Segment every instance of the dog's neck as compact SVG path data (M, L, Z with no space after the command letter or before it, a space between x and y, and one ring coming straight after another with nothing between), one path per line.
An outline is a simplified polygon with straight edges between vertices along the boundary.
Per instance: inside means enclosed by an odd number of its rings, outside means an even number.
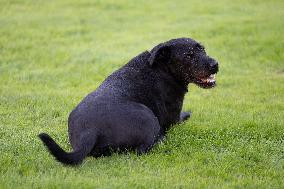
M149 68L158 71L156 72L160 72L161 76L164 77L164 81L167 82L167 80L175 82L176 90L180 91L183 95L184 94L188 92L188 82L187 82L182 79L180 79L176 76L168 65L161 63L162 64L154 67L150 66L148 60L151 54L149 51L144 51L135 57L127 64L124 66L137 67L147 67L148 70ZM170 77L172 79L166 79ZM143 62L143 65L140 63ZM142 61L137 61L140 60Z
M175 81L177 86L179 86L179 87L184 94L188 92L188 85L189 83L181 78L177 77L177 76L168 65L163 65L165 66L161 66L160 70L161 69L164 73L168 75Z

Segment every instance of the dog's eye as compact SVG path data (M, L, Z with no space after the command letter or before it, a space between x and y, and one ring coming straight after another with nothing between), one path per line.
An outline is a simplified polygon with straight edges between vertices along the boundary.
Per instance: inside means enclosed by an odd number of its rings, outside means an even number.
M204 47L202 45L198 44L196 44L195 48L202 51L204 50Z
M191 59L193 56L193 52L191 51L187 53L185 53L186 58L187 58Z
M197 45L197 49L202 50L203 50L203 47L201 45Z

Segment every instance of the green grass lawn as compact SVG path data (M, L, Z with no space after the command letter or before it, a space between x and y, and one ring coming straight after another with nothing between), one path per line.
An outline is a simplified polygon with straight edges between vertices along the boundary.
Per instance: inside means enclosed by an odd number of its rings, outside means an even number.
M181 188L284 188L284 20L284 0L265 1L251 0L229 1L224 0L216 1L142 1L76 1L64 0L58 1L0 0L0 188ZM65 150L71 150L67 135L67 121L68 115L84 96L96 89L107 76L142 51L151 49L156 44L176 37L191 37L204 44L209 55L220 61L220 71L217 76L218 87L208 91L190 84L184 103L184 110L192 110L193 117L185 123L177 125L170 130L165 141L157 146L148 154L137 157L134 153L120 154L102 158L87 158L80 167L66 167L54 160L36 136L41 132L48 132Z

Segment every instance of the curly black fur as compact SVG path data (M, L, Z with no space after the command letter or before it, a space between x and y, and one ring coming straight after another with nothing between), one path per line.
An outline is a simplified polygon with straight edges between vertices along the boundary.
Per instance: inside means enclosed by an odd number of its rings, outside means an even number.
M59 161L68 165L75 165L80 163L88 154L96 157L101 156L110 155L112 151L136 150L139 154L147 152L155 143L163 137L170 126L188 118L190 114L186 112L181 112L184 96L187 91L187 87L189 83L194 83L204 88L210 88L215 86L215 81L209 82L204 82L204 78L208 77L218 71L218 63L213 59L207 56L203 46L197 42L189 38L179 38L162 43L153 48L150 52L146 51L137 56L131 60L121 68L112 74L93 92L86 96L70 114L68 122L69 139L74 151L69 154L63 150L55 143L51 137L43 133L39 135L40 138L47 147L53 156Z

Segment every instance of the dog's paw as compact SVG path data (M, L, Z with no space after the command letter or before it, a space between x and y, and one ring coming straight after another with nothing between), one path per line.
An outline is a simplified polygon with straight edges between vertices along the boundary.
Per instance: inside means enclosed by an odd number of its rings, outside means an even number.
M185 121L191 117L192 112L190 111L188 112L181 112L180 117L180 122L181 122Z

